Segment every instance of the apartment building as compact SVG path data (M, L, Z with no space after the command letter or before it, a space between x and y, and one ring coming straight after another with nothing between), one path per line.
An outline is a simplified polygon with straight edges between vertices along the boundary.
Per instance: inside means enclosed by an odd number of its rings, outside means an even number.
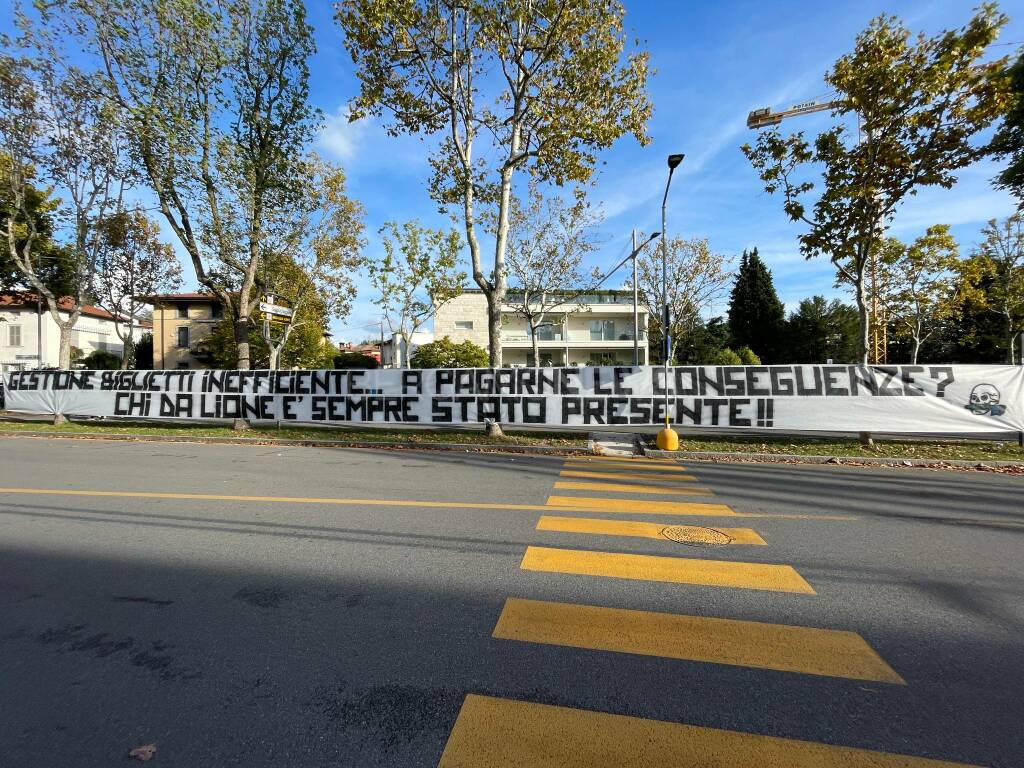
M47 309L39 307L34 293L25 292L0 293L0 375L11 371L51 367L58 367L60 330ZM84 305L71 335L71 346L84 356L96 351L105 351L119 356L123 354L123 343L117 334L113 314L93 305ZM137 320L134 331L136 340L152 328L147 320ZM66 319L70 315L71 299L60 299L60 314Z
M143 297L153 308L154 369L208 368L202 343L210 334L214 326L224 318L223 306L218 298L209 293L176 293Z
M538 329L539 366L591 365L632 365L634 345L632 291L601 290L579 296L556 306L544 319L551 324ZM441 307L434 317L434 338L448 336L457 343L468 340L488 349L486 298L479 289L466 289L461 295ZM517 298L516 289L510 289L502 313L502 344L504 365L534 366L529 324L526 319L514 311ZM639 335L638 340L640 365L648 365L647 333L648 313L642 305L638 312Z

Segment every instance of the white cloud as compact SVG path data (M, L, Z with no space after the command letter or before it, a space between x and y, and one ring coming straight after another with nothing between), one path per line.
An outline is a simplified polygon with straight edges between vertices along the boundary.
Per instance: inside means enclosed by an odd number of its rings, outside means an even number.
M321 150L339 160L349 160L353 158L360 143L372 126L372 120L366 119L350 122L348 108L343 106L332 115L328 116L317 140L317 145Z

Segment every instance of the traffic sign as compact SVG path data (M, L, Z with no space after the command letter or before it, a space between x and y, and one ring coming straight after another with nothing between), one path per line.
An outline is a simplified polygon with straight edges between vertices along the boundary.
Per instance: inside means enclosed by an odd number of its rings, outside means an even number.
M259 304L259 310L266 314L289 318L293 317L294 311L290 308L264 301Z

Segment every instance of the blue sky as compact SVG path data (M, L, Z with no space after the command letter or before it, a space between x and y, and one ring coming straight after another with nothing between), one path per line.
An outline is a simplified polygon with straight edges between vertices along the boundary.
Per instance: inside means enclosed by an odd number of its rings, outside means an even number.
M782 299L791 310L801 298L817 293L845 297L845 292L833 288L833 271L825 259L806 261L799 254L795 237L803 230L786 220L777 197L767 195L738 147L754 135L744 127L747 112L761 106L785 107L827 93L822 76L838 56L851 49L856 34L881 12L898 14L913 31L934 32L966 23L975 2L792 2L683 2L668 0L626 0L627 27L649 52L655 73L648 86L656 110L648 128L653 141L645 148L625 137L601 157L604 165L590 196L604 208L603 236L606 243L593 262L608 269L627 251L631 228L659 230L666 154L683 151L688 156L673 182L668 213L669 231L675 235L708 237L713 250L738 257L744 248L757 247L771 270ZM329 118L318 149L346 165L352 193L366 205L370 256L376 251L375 234L383 220L418 217L435 226L449 226L426 195L427 166L424 145L414 138L389 138L378 123L347 124L343 107L357 88L351 62L332 23L328 7L310 11L318 32L319 52L313 67L313 96ZM964 170L952 190L925 190L899 210L889 233L910 240L934 223L951 224L964 252L976 241L979 229L988 218L1006 216L1016 207L1011 196L990 187L995 166L983 164ZM351 317L333 328L342 339L360 340L379 316L367 287L362 290ZM1011 21L998 42L1024 42L1024 2L1001 4ZM812 134L830 125L828 112L782 124ZM1017 51L1017 44L996 48L1000 54ZM725 299L713 311L725 312Z
M847 298L845 291L833 289L833 271L825 259L803 260L795 241L802 228L787 221L778 197L768 196L738 146L754 137L744 126L747 112L762 105L780 108L828 94L822 76L838 56L850 50L856 35L879 12L899 15L913 31L935 32L965 24L976 4L974 0L895 2L872 0L706 2L702 0L625 0L627 29L650 54L654 75L648 83L655 113L648 127L652 140L646 148L626 137L601 156L601 171L589 195L604 208L603 246L589 265L609 268L627 252L631 228L660 229L660 203L666 175L665 156L680 151L688 156L673 181L667 224L671 235L709 238L713 250L738 258L743 249L756 246L773 273L780 296L790 310L802 299L816 293ZM359 87L328 2L307 2L319 49L311 65L313 101L323 110L327 122L317 144L318 151L346 167L350 193L365 205L369 257L381 253L376 232L385 221L416 218L436 228L454 225L426 195L428 145L413 137L390 138L377 120L348 124L344 107ZM997 166L985 163L964 170L952 190L926 189L903 205L888 231L895 236L911 240L933 224L950 223L964 253L977 241L979 228L990 218L1006 216L1015 209L1013 198L989 185ZM358 280L359 297L349 318L331 324L336 339L354 341L373 336L380 315L364 277ZM1001 9L1012 18L1000 37L997 54L1014 53L1024 40L1024 1L1002 2ZM784 123L782 127L814 134L832 123L828 112ZM725 298L712 309L716 315L725 311Z

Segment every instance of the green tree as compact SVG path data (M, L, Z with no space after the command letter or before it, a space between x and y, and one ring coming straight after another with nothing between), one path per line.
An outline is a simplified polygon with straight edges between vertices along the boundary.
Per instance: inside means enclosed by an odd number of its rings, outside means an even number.
M830 359L837 363L853 363L859 360L858 339L858 315L856 309L835 299L830 302L820 296L814 296L800 302L797 310L788 317L787 328L789 359L785 362L802 363L823 363Z
M113 353L102 350L95 350L77 361L80 366L87 370L114 370L122 368L122 358Z
M25 241L31 231L34 239L32 247L37 255L36 270L40 279L55 296L67 296L73 292L75 274L70 251L54 239L54 214L61 202L27 181L24 185L24 212L14 202L9 184L0 184L0 227L5 233L12 213L14 217L15 249L25 249ZM0 292L25 287L25 282L11 256L8 248L0 249ZM0 172L7 179L7 165L11 162L8 156L0 154ZM24 222L25 215L33 219L31 227Z
M999 316L989 310L984 301L985 294L992 283L991 277L983 277L966 295L959 313L940 322L938 331L922 344L921 358L945 363L978 364L1003 363L1006 357L1004 330ZM894 344L899 345L903 341L897 337Z
M981 60L1007 19L991 4L983 5L963 29L915 39L895 16L878 16L857 38L853 51L841 57L824 79L835 92L836 116L857 116L861 136L852 136L843 124L821 133L810 146L801 132L784 138L776 129L761 133L754 147L743 145L743 150L770 193L783 192L785 212L791 220L806 225L807 231L799 237L801 251L808 258L826 254L837 271L838 280L853 287L859 317L858 358L866 363L869 345L869 301L867 277L883 227L906 197L924 186L952 187L957 171L979 158L985 151L970 141L997 118L1007 98L991 74L992 65ZM809 210L803 199L816 186L809 178L821 168L820 194Z
M305 180L295 204L273 219L265 231L262 261L263 280L269 292L286 303L293 311L293 322L285 324L261 324L263 339L269 348L269 367L276 370L281 354L293 333L309 322L322 331L331 319L342 319L348 315L356 292L352 274L363 262L363 207L346 194L344 171L311 153L299 168ZM308 304L315 304L313 312L305 312Z
M888 238L878 249L878 274L883 302L897 336L909 337L911 344L909 357L911 364L917 364L921 346L940 326L943 321L959 312L965 295L958 254L958 246L947 225L937 225L930 228L909 246L894 238Z
M162 214L191 261L199 283L219 298L232 320L239 368L250 368L251 319L263 291L261 267L264 240L271 225L302 204L304 150L316 137L321 115L310 103L308 61L316 49L302 0L197 0L183 4L174 0L58 0L44 8L45 30L51 40L77 39L102 63L107 93L119 108L131 145Z
M8 265L13 265L21 282L43 296L50 315L59 332L59 368L66 369L71 365L71 335L88 298L100 248L99 227L119 210L128 170L123 148L124 134L113 105L98 77L87 75L73 67L59 66L51 57L33 50L30 55L18 57L0 53L0 149L5 157L0 167L0 186L4 187L3 237L6 241ZM59 189L64 196L60 204L48 209L50 233L62 233L60 254L69 270L66 293L55 294L47 274L55 266L44 262L54 251L46 247L47 237L36 230L38 218L32 207L40 189Z
M278 364L280 368L329 369L334 367L334 356L338 350L324 337L324 326L322 322L306 321L299 316L296 330L290 334L287 341L279 351ZM212 367L220 369L239 369L238 348L235 342L234 325L232 319L226 319L215 325L209 336L196 345L203 351L202 360ZM259 330L263 322L263 315L257 310L250 319L251 327L251 368L266 369L270 366L271 349ZM304 312L316 312L314 308L308 307Z
M1001 222L991 219L982 230L983 240L976 248L971 257L964 266L968 279L984 290L975 290L975 297L979 305L998 316L1002 323L1005 361L1012 364L1018 361L1015 351L1014 336L1024 325L1024 214L1017 213Z
M446 335L442 339L419 346L413 354L410 361L412 368L480 368L488 366L489 360L487 352L481 347L468 340L456 344Z
M1002 83L1007 92L1007 99L1002 122L994 134L988 150L998 157L1008 160L1008 165L995 178L996 186L1011 191L1024 207L1024 53L1020 53L1015 61L1002 71Z
M135 368L139 370L153 370L154 352L153 336L152 332L147 332L142 334L138 341L135 344Z
M456 4L422 0L339 0L336 15L362 87L351 106L351 118L391 113L391 132L439 136L439 148L431 159L434 171L429 193L438 204L458 210L469 248L474 281L487 297L490 366L502 365L501 317L507 284L506 255L515 178L527 171L540 182L585 183L592 177L597 154L628 132L646 145L645 126L652 109L646 93L647 54L624 55L627 40L623 30L624 6L616 0L468 0ZM482 207L493 207L496 233L491 268L485 267L478 232Z
M756 247L749 253L743 252L731 294L728 314L730 331L734 345L751 347L768 363L776 362L783 343L785 328L785 309L775 290L771 273L763 263Z
M727 323L720 317L712 317L707 322L697 324L688 338L676 345L675 364L687 365L692 364L711 365L720 351L728 347L730 335ZM652 338L651 342L652 346L661 340Z
M123 345L121 368L128 369L135 366L135 334L147 296L177 289L181 281L181 268L173 249L161 241L159 225L140 209L121 211L102 222L96 232L100 241L96 272L94 276L92 292L98 305L110 312L114 317L115 332Z
M344 352L334 355L333 361L335 369L375 369L379 368L379 363L375 358L356 352Z
M749 346L743 346L736 350L736 354L740 359L743 365L752 365L757 366L762 365L762 360Z
M739 354L731 349L727 347L717 351L712 357L708 364L720 366L735 366L745 364Z
M395 222L387 222L381 229L384 258L367 264L370 282L378 295L374 301L382 310L392 332L410 345L416 331L443 305L460 294L466 275L457 269L458 256L461 244L459 234L454 230L447 232L423 227L413 219L400 226ZM402 358L402 343L395 345L396 365L400 368L408 367L409 361Z

